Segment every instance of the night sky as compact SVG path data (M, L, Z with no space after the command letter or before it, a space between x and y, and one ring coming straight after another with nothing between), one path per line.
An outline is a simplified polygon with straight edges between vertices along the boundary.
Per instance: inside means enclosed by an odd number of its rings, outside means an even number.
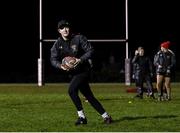
M0 82L37 82L37 60L39 57L39 4L38 0L27 0L25 1L8 1L1 4L1 53L1 59ZM73 26L74 32L84 34L90 39L121 39L125 38L125 23L124 0L112 0L108 1L88 0L83 1L81 0L43 0L43 39L55 39L58 37L57 26L58 21L62 18L66 18L70 20ZM170 40L172 42L171 49L175 52L177 60L177 71L180 67L180 63L178 61L180 55L178 52L180 42L179 39L180 32L179 23L180 25L179 14L180 10L177 0L129 0L129 55L131 58L134 54L134 50L139 46L143 46L148 54L153 58L154 54L159 50L159 46L162 41ZM124 49L126 45L114 43L99 43L97 44L93 44L95 48L97 59L106 61L107 57L112 53L119 60L124 59L125 55ZM44 43L43 56L46 63L46 72L51 74L52 67L49 63L49 50L53 43Z

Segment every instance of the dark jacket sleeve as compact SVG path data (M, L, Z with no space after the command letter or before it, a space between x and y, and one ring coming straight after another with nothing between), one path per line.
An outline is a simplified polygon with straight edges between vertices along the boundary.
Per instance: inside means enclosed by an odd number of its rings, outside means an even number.
M50 53L51 51L50 61L53 67L54 65L55 68L59 68L59 67L61 63L58 59L59 59L59 52L58 45L58 41L56 41L52 47Z
M154 62L153 63L155 67L156 65L156 68L159 64L158 59L159 61L159 54L157 53L154 57Z
M135 55L132 60L132 64L136 63L139 56L137 55Z
M80 38L80 43L81 47L85 53L80 57L81 61L82 62L86 61L91 58L93 53L94 53L94 50L92 46L85 36L81 35Z

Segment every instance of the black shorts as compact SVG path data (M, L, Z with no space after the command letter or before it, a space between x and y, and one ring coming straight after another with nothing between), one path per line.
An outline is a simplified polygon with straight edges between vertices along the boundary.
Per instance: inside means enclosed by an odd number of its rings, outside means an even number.
M171 77L171 73L161 72L157 72L157 75L161 75L165 77Z

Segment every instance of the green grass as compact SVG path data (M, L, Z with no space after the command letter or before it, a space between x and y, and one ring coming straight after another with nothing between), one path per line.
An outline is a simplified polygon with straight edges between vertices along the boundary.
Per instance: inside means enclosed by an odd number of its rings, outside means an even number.
M92 90L97 99L100 101L105 108L113 117L114 121L111 125L107 125L103 123L103 120L99 114L87 103L83 102L84 109L88 120L88 125L74 126L74 123L77 118L77 114L74 106L67 93L68 84L47 84L43 87L39 87L35 84L0 84L0 132L69 132L73 131L80 132L139 132L171 132L180 131L180 84L176 83L172 83L172 101L168 101L158 102L156 100L150 99L146 97L142 100L133 98L136 93L126 93L127 86L123 84L91 84ZM132 104L127 102L132 101ZM80 95L82 99L82 95Z

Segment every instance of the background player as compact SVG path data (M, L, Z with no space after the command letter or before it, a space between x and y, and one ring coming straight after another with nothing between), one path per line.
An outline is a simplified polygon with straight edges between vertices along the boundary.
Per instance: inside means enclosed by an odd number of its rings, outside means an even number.
M144 48L142 47L138 47L137 51L136 49L135 51L135 55L133 59L132 58L133 70L133 77L135 80L136 85L137 89L137 97L142 98L143 98L143 94L145 90L144 89L143 83L146 82L147 86L147 90L148 94L151 98L154 98L153 87L151 77L152 79L153 73L152 63L149 57L145 56L144 52Z
M156 67L156 73L157 85L156 85L158 93L158 100L161 101L162 101L164 97L163 96L163 85L167 92L167 97L164 98L167 100L171 100L171 87L170 85L172 69L175 65L176 63L175 54L169 49L170 43L170 41L166 41L162 43L161 42L161 47L160 51L158 51L154 58L154 64ZM163 84L164 81L164 85Z

